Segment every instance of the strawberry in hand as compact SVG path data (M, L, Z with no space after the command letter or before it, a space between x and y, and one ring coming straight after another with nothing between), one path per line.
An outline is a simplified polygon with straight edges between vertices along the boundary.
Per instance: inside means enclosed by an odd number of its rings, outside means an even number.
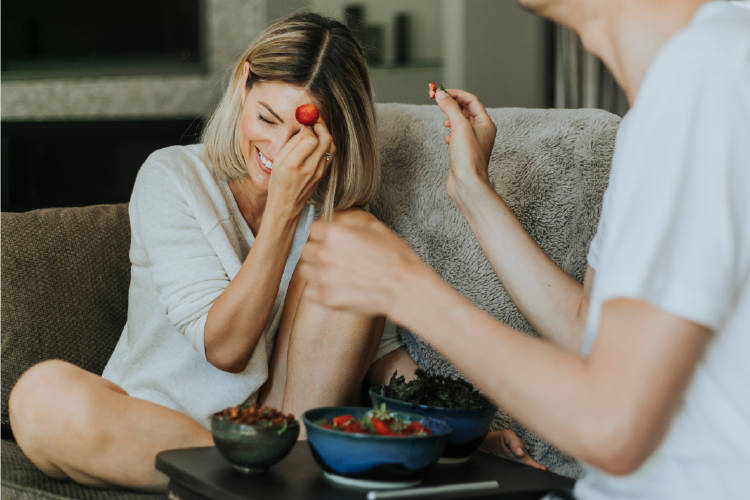
M435 82L429 82L428 87L428 94L429 98L435 100L436 96L438 90L445 90L443 84L436 86Z

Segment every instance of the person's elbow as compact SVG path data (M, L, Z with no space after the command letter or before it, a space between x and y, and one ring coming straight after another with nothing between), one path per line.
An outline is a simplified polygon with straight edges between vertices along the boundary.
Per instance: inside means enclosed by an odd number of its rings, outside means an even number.
M237 350L231 349L223 349L218 346L206 345L205 350L206 360L216 368L222 371L235 374L242 372L246 368L250 355L243 356L239 356Z
M652 438L652 433L646 431L636 411L625 411L615 415L603 415L599 417L600 422L593 425L593 429L585 440L584 452L582 458L585 462L598 469L611 475L622 476L634 473L648 458L656 447Z

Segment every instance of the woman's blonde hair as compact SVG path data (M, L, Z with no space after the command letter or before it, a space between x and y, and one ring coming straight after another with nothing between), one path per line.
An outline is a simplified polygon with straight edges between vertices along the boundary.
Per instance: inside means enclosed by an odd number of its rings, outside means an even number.
M243 84L249 89L256 83L263 81L277 81L302 86L322 105L321 114L331 132L337 150L332 163L310 199L321 211L323 217L329 218L334 210L366 205L374 197L380 181L380 167L376 142L375 115L371 83L362 48L345 25L335 20L312 13L303 12L295 14L270 26L238 60L225 93L204 129L202 140L205 145L207 159L218 177L228 181L247 177L246 167L240 147L239 128L242 111ZM241 81L246 60L250 65L247 81Z

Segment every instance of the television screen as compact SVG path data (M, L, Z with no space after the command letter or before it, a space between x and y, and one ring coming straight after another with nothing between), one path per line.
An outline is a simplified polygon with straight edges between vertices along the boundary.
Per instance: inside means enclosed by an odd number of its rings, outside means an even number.
M4 78L16 75L22 77L67 74L71 75L99 73L118 74L160 73L194 71L202 65L203 53L203 39L202 0L129 0L125 2L104 2L100 0L3 0L2 5L2 72Z

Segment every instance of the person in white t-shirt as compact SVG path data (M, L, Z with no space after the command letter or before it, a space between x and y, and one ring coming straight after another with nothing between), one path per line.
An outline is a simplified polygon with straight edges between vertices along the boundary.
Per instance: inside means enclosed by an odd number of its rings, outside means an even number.
M605 62L625 91L631 106L618 131L609 186L605 195L599 228L589 250L589 265L582 285L555 266L531 239L487 180L487 165L497 131L477 97L455 88L437 92L437 104L446 113L451 164L446 190L460 208L506 288L543 339L527 336L490 317L450 287L390 230L366 214L357 225L315 223L302 257L302 272L310 281L308 296L326 305L387 316L422 336L519 421L586 465L586 472L574 490L579 498L747 498L746 474L750 471L750 308L750 11L733 2L694 0L524 0L525 6L577 31L586 47ZM371 275L354 265L352 256L370 260Z

